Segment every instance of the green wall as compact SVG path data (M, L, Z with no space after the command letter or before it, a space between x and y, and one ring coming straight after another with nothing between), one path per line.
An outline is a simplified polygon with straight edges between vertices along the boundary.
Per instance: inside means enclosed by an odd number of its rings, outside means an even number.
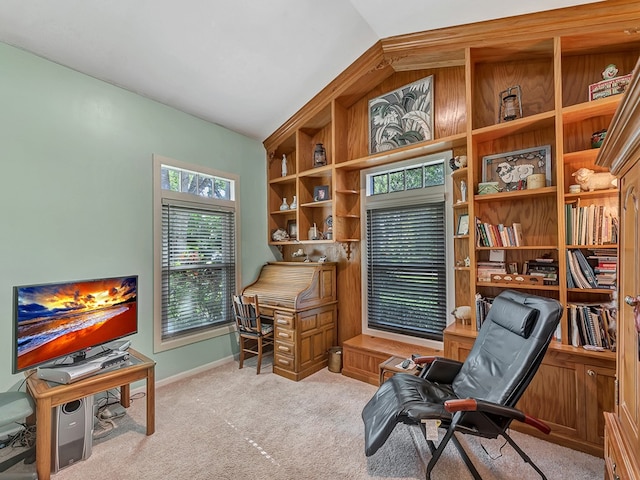
M158 154L186 162L240 175L241 232L251 233L242 236L241 249L242 285L252 282L263 263L274 258L266 240L266 185L263 147L259 142L9 46L0 43L0 201L2 208L0 227L0 389L5 390L23 377L11 375L12 341L12 286L18 285L133 274L139 275L139 333L132 338L133 347L157 360L156 377L160 379L227 357L237 350L235 338L230 335L153 355L153 241L152 154Z

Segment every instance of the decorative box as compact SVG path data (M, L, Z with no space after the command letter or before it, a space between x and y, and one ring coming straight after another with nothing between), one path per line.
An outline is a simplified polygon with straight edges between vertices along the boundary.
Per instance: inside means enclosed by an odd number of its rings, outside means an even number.
M500 192L499 183L497 182L482 182L478 184L478 195L483 195L499 193Z
M624 92L630 81L632 74L628 74L626 75L620 76L610 79L606 79L596 83L589 85L589 100L591 101L613 95L625 93Z
M544 281L544 277L539 275L506 274L491 274L491 282L494 283L516 284L535 285L543 285Z

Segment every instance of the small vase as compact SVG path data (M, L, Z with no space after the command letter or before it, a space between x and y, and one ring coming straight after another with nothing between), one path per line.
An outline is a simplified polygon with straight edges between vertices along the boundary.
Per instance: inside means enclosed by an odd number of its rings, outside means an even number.
M297 195L296 197L294 194L292 203L289 205L289 209L292 210L298 209L297 208Z
M287 203L286 197L282 199L284 200L283 201L280 207L281 212L282 211L285 210L289 210L289 207Z

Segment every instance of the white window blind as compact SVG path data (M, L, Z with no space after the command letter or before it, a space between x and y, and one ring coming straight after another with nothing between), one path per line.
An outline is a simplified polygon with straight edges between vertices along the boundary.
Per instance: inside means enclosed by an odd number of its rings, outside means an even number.
M446 288L445 201L433 202L373 209L367 209L367 281L368 324L370 328L440 340L446 324Z
M230 299L235 289L235 212L215 207L195 207L172 203L165 199L162 207L162 339L166 340L185 335L190 335L201 330L233 322Z

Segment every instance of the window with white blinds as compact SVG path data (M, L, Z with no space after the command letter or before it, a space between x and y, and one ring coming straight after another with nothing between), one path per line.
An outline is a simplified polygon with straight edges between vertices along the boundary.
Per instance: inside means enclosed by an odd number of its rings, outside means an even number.
M239 208L236 193L239 183L239 176L154 155L154 253L156 267L154 271L154 352L159 352L232 333L235 327L231 300L239 281L237 260L240 256L237 219Z
M363 289L366 314L366 325L368 329L435 340L442 340L447 318L447 271L446 264L447 252L446 239L447 223L445 193L445 174L444 169L446 153L400 163L389 168L376 168L364 173L363 178L366 183L365 216L366 220L363 233L366 238L364 247L366 259L363 278L368 283Z
M231 211L197 208L164 203L162 209L162 340L192 333L232 322L232 316L230 299L235 289L235 214Z
M367 226L368 324L371 328L439 340L446 325L445 202L376 209L367 211Z

